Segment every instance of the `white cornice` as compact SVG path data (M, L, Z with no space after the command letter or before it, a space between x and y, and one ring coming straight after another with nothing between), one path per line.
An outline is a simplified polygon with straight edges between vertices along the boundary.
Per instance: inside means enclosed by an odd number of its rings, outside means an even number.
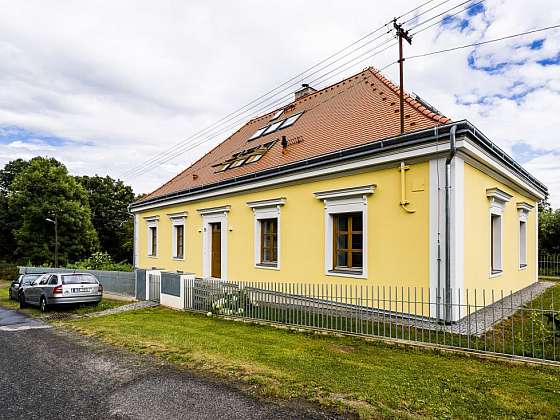
M217 214L226 213L230 211L231 207L230 205L225 205L227 206L223 206L207 208L197 209L197 211L200 215L204 215Z
M257 208L269 207L280 206L284 205L286 202L286 198L282 197L281 198L269 199L266 200L252 201L246 203L249 207L254 209Z
M492 188L489 188L486 190L486 194L488 198L492 198L494 200L499 201L503 203L509 202L513 196L496 187Z
M146 222L157 222L159 220L159 216L148 216L144 217L144 219Z
M349 188L318 192L313 193L317 199L324 200L336 198L342 198L360 196L364 195L373 194L375 190L376 186L375 184L369 185Z
M188 216L188 212L179 212L175 213L168 213L167 216L171 219L175 219L184 218Z
M518 202L517 205L517 209L523 211L527 212L531 211L534 207L534 206L528 203L524 202Z

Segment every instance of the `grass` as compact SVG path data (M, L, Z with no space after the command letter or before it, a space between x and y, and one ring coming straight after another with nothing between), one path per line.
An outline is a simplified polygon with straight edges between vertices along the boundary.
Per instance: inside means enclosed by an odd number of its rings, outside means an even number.
M554 418L560 416L560 370L556 368L529 366L481 359L460 355L366 341L358 338L300 333L156 307L98 318L77 320L62 323L82 333L137 352L156 355L177 364L232 379L266 397L305 398L328 406L355 411L363 417L381 418L385 417L488 418Z
M549 288L542 294L531 301L524 304L522 309L517 310L513 316L499 323L481 338L485 347L510 354L554 360L560 360L560 331L546 318L545 313L560 314L560 283Z
M214 312L221 314L235 314L242 311L247 317L287 324L324 328L331 330L415 341L521 356L551 360L560 360L560 330L547 318L546 314L560 314L560 283L548 289L541 295L526 303L511 317L497 323L482 335L475 335L476 328L481 328L485 325L474 317L469 318L471 334L455 332L448 326L436 325L431 329L417 327L398 312L368 319L360 310L350 310L346 313L323 310L314 306L302 307L272 306L261 303L255 305L248 294L241 291L235 291L229 294L217 294L206 299L221 303L219 307L213 307L204 299L196 302L196 307L204 311L212 307ZM500 319L500 306L496 306L494 314L489 313L486 321L490 326L492 321ZM509 308L509 299L505 297L503 303L505 309ZM407 312L406 301L403 305L403 311Z
M36 317L43 318L47 318L51 317L55 314L78 315L83 315L89 313L96 312L120 306L130 302L103 298L97 306L80 305L74 306L68 306L56 308L52 308L46 313L41 313L38 307L30 306L23 309L19 309L19 302L9 299L9 293L8 291L10 283L2 282L0 285L0 306L10 309L16 309L23 313Z

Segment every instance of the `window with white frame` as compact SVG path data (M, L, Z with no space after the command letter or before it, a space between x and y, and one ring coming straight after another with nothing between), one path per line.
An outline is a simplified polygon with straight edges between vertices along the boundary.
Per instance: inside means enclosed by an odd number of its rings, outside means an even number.
M148 256L155 257L158 255L158 218L150 218L146 219L147 225L147 252Z
M513 196L497 188L490 188L486 190L487 199L489 199L490 209L490 276L500 275L503 271L503 215L506 204Z
M185 222L187 215L187 212L168 214L169 219L170 217L172 233L171 234L171 254L173 259L183 260L185 257Z
M280 209L285 203L285 198L280 198L276 199L248 202L247 205L253 209L255 222L254 235L254 262L256 267L261 268L270 268L279 269L280 265Z
M532 210L534 206L524 202L517 203L517 207L519 218L519 267L523 268L527 267L527 231L528 213Z
M527 222L520 220L519 225L519 265L521 269L527 266Z
M367 277L367 196L375 191L375 185L359 187L315 193L316 198L323 200L325 209L325 274L362 278Z
M497 274L503 272L502 265L502 216L497 214L491 214L491 274Z

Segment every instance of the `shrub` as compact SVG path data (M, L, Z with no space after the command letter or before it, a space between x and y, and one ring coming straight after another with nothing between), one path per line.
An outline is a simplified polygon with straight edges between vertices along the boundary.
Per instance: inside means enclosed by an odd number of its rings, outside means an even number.
M95 270L118 271L125 271L129 272L133 271L133 265L124 262L118 263L114 262L109 254L105 252L95 252L89 257L83 260L67 265L68 268L72 268L86 270Z

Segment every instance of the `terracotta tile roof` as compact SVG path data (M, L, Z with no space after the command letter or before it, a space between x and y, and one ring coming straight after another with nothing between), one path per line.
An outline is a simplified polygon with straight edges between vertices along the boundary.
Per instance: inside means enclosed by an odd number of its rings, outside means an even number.
M314 157L400 134L399 102L398 87L372 68L368 68L360 73L297 100L285 106L280 120L303 111L301 117L291 126L249 141L250 137L260 128L268 124L278 110L266 114L251 120L223 142L185 170L144 198L139 202L191 188L209 184ZM449 118L433 112L412 96L405 94L405 131L409 132L424 129L449 122ZM232 157L233 154L279 139L283 136L287 136L289 144L284 154L280 140L257 162L218 172L216 165Z

